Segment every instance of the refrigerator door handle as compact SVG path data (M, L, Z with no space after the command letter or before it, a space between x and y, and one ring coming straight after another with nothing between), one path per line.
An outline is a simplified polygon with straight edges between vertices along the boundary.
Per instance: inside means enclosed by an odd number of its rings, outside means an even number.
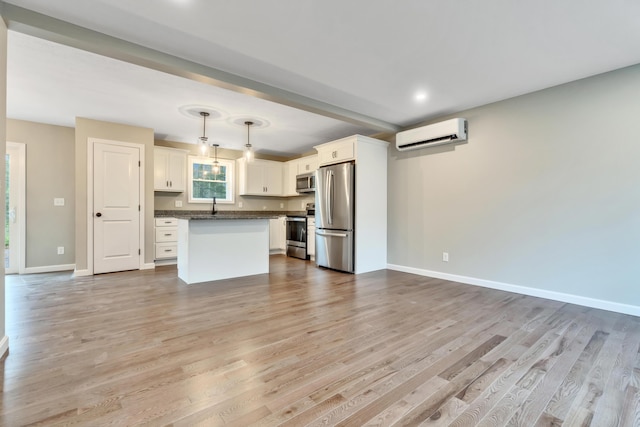
M327 212L327 221L329 225L333 224L334 199L334 174L332 170L328 170L326 176L326 192Z
M344 233L336 233L330 232L316 231L316 234L320 236L339 237L348 237L348 235Z

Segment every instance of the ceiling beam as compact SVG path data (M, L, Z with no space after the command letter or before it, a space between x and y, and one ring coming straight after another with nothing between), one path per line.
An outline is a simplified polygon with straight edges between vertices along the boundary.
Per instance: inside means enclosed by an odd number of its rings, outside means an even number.
M0 11L10 30L15 31L137 65L259 98L284 105L368 128L375 131L395 133L398 129L396 125L333 105L211 67L187 60L83 27L4 2L0 2Z

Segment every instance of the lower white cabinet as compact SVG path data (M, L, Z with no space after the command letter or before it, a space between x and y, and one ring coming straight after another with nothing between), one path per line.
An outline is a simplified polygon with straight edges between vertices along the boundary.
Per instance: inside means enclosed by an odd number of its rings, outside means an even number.
M270 219L269 224L270 237L269 241L270 243L269 245L270 253L285 253L286 249L286 216L282 216L275 219Z
M177 218L155 218L155 260L171 260L177 258Z
M310 216L307 220L307 254L311 259L315 259L315 228L316 230L315 222L315 218Z

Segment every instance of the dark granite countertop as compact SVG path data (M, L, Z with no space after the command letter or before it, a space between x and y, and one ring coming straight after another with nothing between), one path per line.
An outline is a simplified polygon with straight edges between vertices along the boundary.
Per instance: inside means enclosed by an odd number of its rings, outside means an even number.
M282 216L291 215L292 211L230 211L232 210L218 211L215 215L211 215L210 211L198 210L195 211L191 210L157 210L153 213L156 218L171 217L179 219L198 220L228 220L251 219L274 219ZM293 212L293 214L297 214L300 212Z
M174 215L173 217L178 219L195 220L246 220L269 219L275 219L279 217L279 215L259 214L254 215L252 214L219 214L214 215L208 214L186 214Z

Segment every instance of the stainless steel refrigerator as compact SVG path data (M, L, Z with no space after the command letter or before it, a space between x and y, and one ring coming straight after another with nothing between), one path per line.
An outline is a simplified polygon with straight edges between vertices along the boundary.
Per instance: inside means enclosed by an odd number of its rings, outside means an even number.
M352 162L320 167L317 172L316 187L316 265L346 272L354 272L354 170L355 166Z

